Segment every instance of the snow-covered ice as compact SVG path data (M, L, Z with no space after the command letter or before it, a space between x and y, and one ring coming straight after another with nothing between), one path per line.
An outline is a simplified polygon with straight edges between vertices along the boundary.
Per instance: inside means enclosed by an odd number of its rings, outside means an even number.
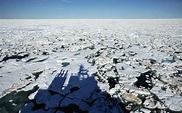
M23 106L28 107L24 112L25 112L36 104L31 101L35 100L39 103L45 104L45 106L31 112L45 112L46 108L49 113L55 112L55 106L60 107L59 112L63 112L67 108L72 107L79 108L78 111L94 113L97 112L118 112L122 111L127 112L142 112L156 111L157 108L159 112L182 112L182 108L181 104L182 100L182 43L182 19L156 19L118 20L48 20L6 20L0 19L0 98L0 112L6 112L19 111ZM108 94L111 99L116 99L117 106L111 108L107 107L99 106L101 103L106 106L112 106L114 101L106 100ZM83 65L86 75L78 78L78 72ZM63 78L55 79L63 70L69 70ZM93 106L88 107L87 101L92 101L96 99ZM94 80L93 86L86 85L87 87L78 89L86 84L92 84ZM49 90L59 93L51 96ZM42 91L45 91L43 98L40 98ZM98 88L101 91L97 93L94 87ZM74 93L67 93L72 89ZM61 84L62 88L57 88ZM11 106L12 110L7 109ZM88 100L88 96L90 96L90 100ZM17 97L12 99L12 96Z

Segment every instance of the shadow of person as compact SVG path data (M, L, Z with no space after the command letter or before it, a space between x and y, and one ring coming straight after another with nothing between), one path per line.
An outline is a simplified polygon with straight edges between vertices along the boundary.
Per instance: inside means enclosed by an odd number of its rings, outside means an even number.
M80 65L80 67L77 74L71 74L71 76L67 76L69 75L68 71L66 71L62 69L59 74L55 77L50 85L47 90L39 89L39 90L32 101L23 107L21 110L22 113L123 113L123 108L122 110L121 102L118 98L114 98L110 96L107 92L101 91L97 84L97 82L93 76L89 76L88 72L89 71L85 69L83 65ZM64 85L66 80L68 81L68 85Z
M85 67L82 65L80 65L79 72L78 71L78 75L80 78L84 77L82 78L86 77L85 78L89 77L88 70L83 68Z

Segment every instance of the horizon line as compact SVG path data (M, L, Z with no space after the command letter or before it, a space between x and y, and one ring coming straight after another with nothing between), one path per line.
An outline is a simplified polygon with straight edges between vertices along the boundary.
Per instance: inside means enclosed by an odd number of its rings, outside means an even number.
M4 20L2 19L6 20L5 19L9 20L7 19L18 20L23 20L21 19L27 20L25 19L29 20L27 19L38 20L81 20L85 19L86 21L86 19L91 20L96 20L94 19L101 20L111 20L112 19L119 20L132 19L130 20L135 19L182 19L181 17L179 18L0 18L0 20Z

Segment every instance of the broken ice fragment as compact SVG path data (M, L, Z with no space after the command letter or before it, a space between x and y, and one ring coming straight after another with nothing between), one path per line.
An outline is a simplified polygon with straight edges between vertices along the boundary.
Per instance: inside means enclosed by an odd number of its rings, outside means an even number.
M162 59L161 62L164 63L174 63L175 61L174 56L172 59L168 58Z

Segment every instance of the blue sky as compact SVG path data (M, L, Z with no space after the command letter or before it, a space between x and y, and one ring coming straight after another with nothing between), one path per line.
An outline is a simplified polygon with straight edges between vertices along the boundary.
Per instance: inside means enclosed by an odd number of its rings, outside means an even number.
M75 19L85 18L98 19L96 18L117 19L124 19L126 18L133 19L154 18L182 18L182 0L0 0L0 18L7 18L38 19L72 19L77 18Z

